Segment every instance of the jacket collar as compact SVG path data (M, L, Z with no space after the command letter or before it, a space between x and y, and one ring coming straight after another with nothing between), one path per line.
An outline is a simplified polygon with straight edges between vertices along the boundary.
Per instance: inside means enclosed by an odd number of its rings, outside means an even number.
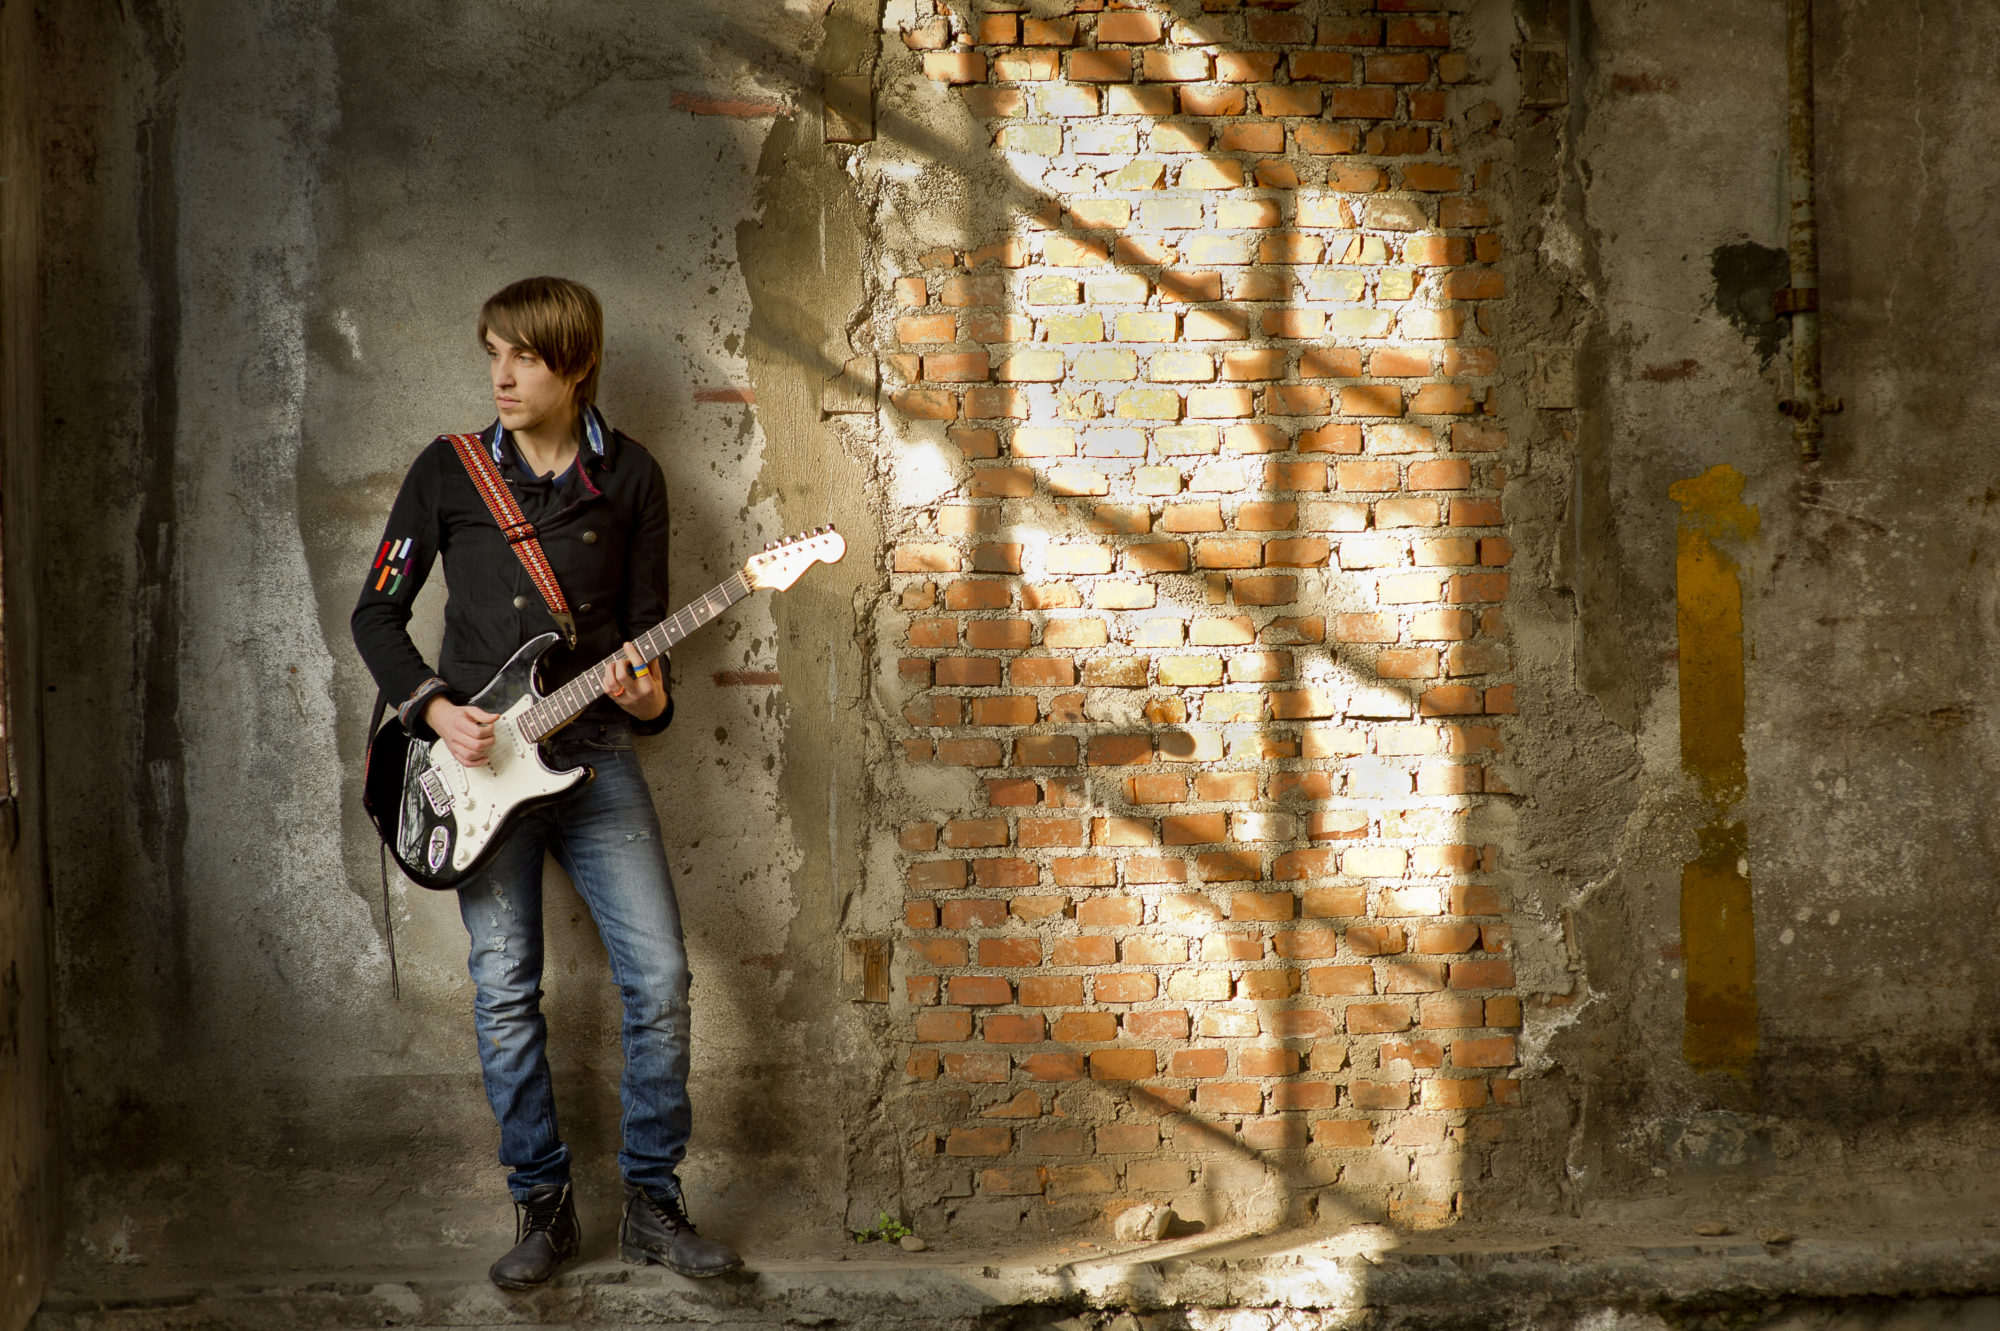
M615 434L595 404L585 406L582 415L585 439L579 453L589 469L608 468L613 464ZM512 435L497 418L479 435L496 465L505 468L517 453Z

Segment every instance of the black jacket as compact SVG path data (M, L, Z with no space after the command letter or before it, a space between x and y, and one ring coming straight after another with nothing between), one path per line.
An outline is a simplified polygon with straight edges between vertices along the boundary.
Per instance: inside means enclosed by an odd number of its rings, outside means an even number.
M403 482L350 622L357 649L387 698L415 731L422 706L440 690L462 704L479 691L525 641L556 628L541 595L497 526L449 438L439 437L419 454ZM536 532L574 618L579 642L573 651L559 642L545 658L541 687L547 693L590 668L668 616L668 516L665 481L658 463L636 442L616 431L596 428L563 478L534 478L520 461L512 437L496 422L480 435ZM413 603L440 554L449 586L442 649L434 671L406 632ZM671 718L672 704L653 722L638 722L607 699L599 699L584 716L627 721L642 735L663 730Z

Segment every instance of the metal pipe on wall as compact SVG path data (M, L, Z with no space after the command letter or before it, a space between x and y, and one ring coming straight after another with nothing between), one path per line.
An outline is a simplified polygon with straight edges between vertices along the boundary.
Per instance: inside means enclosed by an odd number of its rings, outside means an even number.
M1789 288L1774 294L1775 313L1790 316L1793 371L1792 396L1780 401L1780 410L1792 418L1801 461L1817 463L1824 434L1824 416L1842 410L1842 400L1822 396L1818 287L1817 225L1815 212L1813 43L1812 0L1788 0L1789 72Z

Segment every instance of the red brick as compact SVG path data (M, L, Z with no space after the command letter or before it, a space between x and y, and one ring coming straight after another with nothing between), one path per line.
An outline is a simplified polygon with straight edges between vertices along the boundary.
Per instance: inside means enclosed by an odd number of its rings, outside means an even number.
M1336 863L1334 851L1324 849L1310 849L1286 852L1275 859L1272 868L1272 878L1280 882L1328 876L1335 872Z
M1484 1009L1481 999L1460 994L1448 993L1428 996L1421 1000L1421 1025L1427 1029L1458 1029L1477 1028L1483 1023Z
M977 1182L978 1191L982 1194L1003 1196L1020 1195L1039 1195L1045 1190L1047 1170L1038 1166L1010 1166L979 1171Z
M1452 1078L1436 1077L1421 1082L1423 1106L1428 1109L1458 1110L1479 1108L1487 1102L1487 1083L1481 1078Z
M1450 965L1450 984L1453 989L1511 988L1515 982L1512 962L1503 958L1455 962Z
M1382 969L1382 992L1391 994L1436 992L1445 988L1445 962L1406 961L1387 963Z
M1403 1003L1357 1003L1347 1005L1344 1013L1347 1032L1351 1034L1376 1034L1398 1032L1409 1029L1412 1023L1410 1009Z
M1116 942L1110 935L1083 935L1077 937L1060 939L1055 942L1052 960L1056 966L1099 966L1111 964L1116 961Z
M994 889L1009 889L1036 886L1039 882L1039 867L1032 861L1011 857L997 857L972 860L975 884L981 888Z
M1335 87L1327 89L1326 114L1330 119L1387 119L1395 116L1397 96L1394 87Z
M1149 50L1142 54L1142 77L1149 82L1182 82L1206 79L1210 72L1210 59L1204 52L1192 51Z
M914 891L937 891L963 888L967 880L967 869L964 861L954 860L921 861L908 866L908 887Z
M1093 1050L1089 1056L1090 1076L1097 1080L1136 1080L1154 1075L1156 1068L1156 1056L1151 1050L1124 1049Z
M1160 825L1162 843L1168 845L1185 845L1215 843L1226 838L1226 816L1220 812L1207 814L1172 816L1162 819Z
M1178 1050L1173 1053L1169 1063L1169 1076L1197 1079L1218 1077L1227 1074L1228 1052L1220 1048Z
M1294 82L1308 80L1345 84L1353 82L1354 57L1348 53L1324 51L1292 51L1288 61L1290 76Z
M1405 1110L1410 1105L1410 1084L1406 1082L1378 1082L1357 1080L1348 1085L1349 1102L1355 1108L1366 1110Z
M1140 924L1143 905L1137 897L1093 897L1078 903L1076 915L1079 925L1106 926L1127 926Z
M1215 55L1214 76L1219 81L1230 83L1254 83L1268 81L1274 74L1283 53L1260 51L1224 51Z
M978 949L979 965L985 967L1001 967L1012 968L1038 966L1041 962L1042 950L1039 940L1032 938L987 938L979 940Z
M947 981L948 1000L954 1004L966 1006L1006 1004L1012 1002L1012 986L1006 978L990 976L952 976Z
M1001 846L1007 844L1009 832L1008 821L1003 818L996 817L981 819L957 819L947 824L944 829L944 845L956 849Z
M1243 1049L1239 1056L1239 1070L1242 1075L1252 1077L1289 1077L1300 1071L1301 1061L1298 1053L1285 1048L1265 1047Z
M1099 1126L1095 1132L1096 1151L1102 1154L1122 1154L1151 1152L1159 1146L1159 1133L1157 1125L1149 1123L1122 1123Z
M1060 1007L1077 1006L1084 1002L1082 976L1030 976L1021 978L1018 985L1020 1005L1026 1007Z
M1387 46L1429 46L1442 47L1450 45L1449 19L1445 14L1389 18L1387 22Z
M972 1013L963 1011L933 1011L918 1013L914 1027L915 1036L918 1040L939 1043L963 1042L971 1038L973 1023Z
M1113 1014L1101 1012L1068 1012L1061 1015L1054 1024L1051 1035L1054 1040L1065 1043L1107 1043L1117 1038L1117 1019Z
M1184 85L1178 89L1180 110L1184 115L1217 117L1240 115L1247 109L1248 101L1246 90L1242 86L1222 85L1192 86Z
M1094 997L1099 1003L1127 1003L1149 1001L1158 993L1158 977L1148 973L1104 973L1096 976L1094 982Z
M1515 1038L1510 1035L1497 1037L1463 1038L1451 1042L1451 1058L1453 1066L1461 1068L1490 1068L1514 1066L1518 1061Z
M1024 736L1014 741L1013 763L1017 766L1076 765L1078 758L1078 745L1075 737L1066 735L1043 735L1039 736Z
M1105 13L1097 19L1095 27L1096 40L1100 45L1116 43L1129 44L1145 44L1161 41L1162 28L1159 16L1154 13L1138 11Z
M1296 899L1291 892L1238 892L1231 895L1229 905L1229 918L1236 920L1265 921L1285 921L1293 918Z
M1306 973L1307 991L1311 994L1324 997L1367 996L1375 992L1373 967L1365 965L1311 967Z
M1143 734L1133 735L1094 735L1089 739L1087 764L1091 766L1122 765L1150 763L1154 758L1150 737Z
M1064 1081L1081 1079L1084 1072L1084 1055L1080 1052L1065 1051L1033 1054L1020 1059L1019 1067L1032 1081Z
M1320 1147L1334 1149L1358 1149L1373 1146L1373 1124L1366 1119L1323 1119L1313 1123L1313 1141Z
M1334 1107L1337 1102L1337 1087L1334 1083L1317 1081L1288 1081L1272 1088L1270 1096L1271 1108L1275 1111L1324 1109Z
M987 61L984 55L976 52L954 51L925 52L924 59L924 73L931 79L950 84L964 84L983 82L987 76Z
M1001 761L1001 751L998 741L987 739L954 739L939 741L936 746L936 757L941 764L956 766L981 767L997 766Z
M1075 848L1083 845L1083 824L1079 819L1038 818L1021 820L1017 825L1018 842L1022 848Z
M1488 499L1465 499L1455 498L1449 501L1448 523L1452 526L1497 526L1503 522L1500 501Z
M1256 1114L1263 1109L1263 1089L1251 1083L1210 1083L1197 1088L1195 1098L1196 1106L1205 1113Z
M1128 1036L1138 1039L1169 1040L1186 1040L1190 1033L1190 1022L1187 1012L1180 1010L1155 1010L1140 1012L1127 1012L1122 1019L1123 1029Z
M1264 1012L1262 1022L1265 1033L1279 1039L1315 1039L1331 1037L1339 1033L1340 1028L1334 1014L1318 1009L1289 1009Z
M961 699L946 695L936 695L916 700L904 708L905 719L915 726L928 727L944 727L955 726L961 723Z
M977 897L959 897L940 906L940 914L947 929L997 929L1006 922L1006 901L994 901Z
M994 1014L984 1018L981 1024L981 1033L985 1042L999 1044L1036 1043L1044 1039L1044 1021L1040 1015Z

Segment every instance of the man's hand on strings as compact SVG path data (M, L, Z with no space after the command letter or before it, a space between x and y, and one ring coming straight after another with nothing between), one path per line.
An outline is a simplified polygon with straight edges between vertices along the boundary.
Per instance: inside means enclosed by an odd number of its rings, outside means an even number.
M457 705L441 694L425 705L424 722L444 740L453 757L466 767L486 765L494 742L493 723L498 719L497 715L475 707Z
M603 678L604 692L620 707L639 720L649 721L658 717L666 707L668 695L663 659L645 663L635 643L626 642L621 655L613 657L607 664Z

